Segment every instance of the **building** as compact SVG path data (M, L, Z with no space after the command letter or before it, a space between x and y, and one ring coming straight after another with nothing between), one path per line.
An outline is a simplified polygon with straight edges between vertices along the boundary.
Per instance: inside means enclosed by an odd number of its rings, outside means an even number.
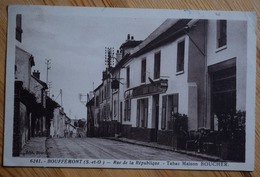
M87 124L86 122L87 126L87 137L93 137L95 136L94 121L94 97L89 100L88 101L86 104L87 110Z
M218 155L224 158L243 161L243 152L241 157L223 157L233 149L223 150L224 143L231 141L233 147L238 145L238 139L242 139L240 147L244 153L244 135L246 79L247 50L246 45L246 24L242 21L212 20L184 19L177 20L168 19L143 41L134 42L128 37L126 42L122 44L116 57L118 62L114 67L107 71L103 77L103 83L95 89L94 108L94 125L95 129L109 129L112 125L104 124L105 120L117 122L116 131L100 131L94 136L121 136L142 141L151 141L170 146L177 149L197 150ZM235 131L239 131L237 141L231 134ZM195 143L201 136L205 136L199 145ZM112 87L111 92L106 92L109 83Z
M46 137L49 136L50 126L50 121L53 116L53 110L57 107L56 103L47 97L47 91L48 87L46 83L40 80L40 72L36 71L32 72L32 67L35 66L35 63L33 55L23 49L22 38L22 15L17 13L16 18L16 38L15 55L14 78L15 76L14 85L14 109L13 144L13 156L19 156L22 149L26 142L33 137L42 136Z
M54 109L53 115L53 119L51 121L50 132L50 136L53 137L61 138L65 137L66 131L67 133L67 128L65 122L66 124L67 117L63 109L63 107L58 107Z
M22 40L22 15L17 13L16 18L16 36L15 57L14 76L15 78L14 83L15 87L14 94L14 115L13 138L13 156L19 156L21 150L25 144L31 137L40 136L46 136L47 132L46 125L47 125L45 113L46 109L46 94L47 84L40 80L40 73L38 72L31 73L32 68L35 64L33 55L23 49Z
M46 102L47 90L48 88L46 83L40 80L40 75L39 71L35 72L34 70L32 77L31 75L31 80L30 89L34 94L36 99L37 105L41 106L39 107L40 108L34 111L37 111L37 114L33 114L32 120L30 124L31 124L32 129L31 134L33 136L46 136L47 134L47 128L46 130L47 125L45 112L46 110Z
M16 47L15 64L15 80L14 103L14 115L13 138L13 156L19 156L19 154L22 148L26 142L30 139L31 135L31 130L30 123L33 109L33 105L35 105L36 101L35 97L34 97L33 93L30 92L31 71L31 67L34 66L34 60L32 55L18 47Z
M31 75L31 68L35 65L33 56L29 53L18 47L16 47L15 64L15 90L14 121L14 131L13 144L14 142L13 151L15 156L19 154L23 146L31 137L40 136L45 136L48 134L46 129L47 125L45 112L46 110L46 94L47 84L40 80L40 72L33 72L33 75Z

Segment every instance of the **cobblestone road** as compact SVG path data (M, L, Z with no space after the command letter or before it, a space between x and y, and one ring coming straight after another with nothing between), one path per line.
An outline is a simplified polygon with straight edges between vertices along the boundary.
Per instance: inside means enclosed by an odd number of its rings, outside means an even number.
M120 142L112 140L96 138L53 138L47 140L46 145L47 147L48 157L53 158L75 158L80 159L78 158L99 159L116 159L139 160L173 160L180 161L184 160L186 161L190 160L195 161L200 161L204 160L200 158L174 152L136 145L127 143Z

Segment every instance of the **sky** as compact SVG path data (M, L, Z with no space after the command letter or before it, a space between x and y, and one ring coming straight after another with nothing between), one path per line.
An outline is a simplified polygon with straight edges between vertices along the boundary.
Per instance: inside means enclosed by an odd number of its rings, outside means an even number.
M117 17L105 17L98 16L94 17L84 16L78 16L74 13L65 15L55 15L41 12L29 14L28 12L22 16L22 27L23 31L22 38L22 45L26 51L34 55L35 65L32 70L39 70L41 74L40 79L46 83L46 71L47 73L46 59L51 59L51 67L48 74L48 79L51 83L50 96L61 105L60 89L62 89L62 105L67 115L72 119L86 119L87 113L85 103L80 102L79 94L85 95L97 87L102 81L102 72L105 68L105 47L114 47L115 51L119 49L120 45L126 40L128 33L137 40L143 40L148 37L151 33L165 21L165 19L159 18L142 18L120 17L120 13ZM86 96L82 96L82 100L86 100Z

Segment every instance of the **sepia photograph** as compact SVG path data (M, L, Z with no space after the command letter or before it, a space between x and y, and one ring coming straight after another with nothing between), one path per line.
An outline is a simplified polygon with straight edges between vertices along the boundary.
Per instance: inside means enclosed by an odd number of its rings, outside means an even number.
M6 75L5 105L4 166L65 167L94 168L138 168L161 169L214 170L239 170L250 171L254 170L255 90L256 36L255 32L256 15L252 12L203 11L175 10L102 8L35 6L24 6L14 5L8 7L8 21Z

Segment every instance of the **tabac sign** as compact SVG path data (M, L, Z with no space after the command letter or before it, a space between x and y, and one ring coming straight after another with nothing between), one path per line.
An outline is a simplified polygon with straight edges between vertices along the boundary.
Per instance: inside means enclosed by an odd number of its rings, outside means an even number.
M141 85L137 87L132 88L126 91L125 94L125 98L133 98L145 96L149 95L153 95L157 94L164 93L167 91L168 85L168 80L166 79L161 79L157 81L150 81L151 83L149 84Z

